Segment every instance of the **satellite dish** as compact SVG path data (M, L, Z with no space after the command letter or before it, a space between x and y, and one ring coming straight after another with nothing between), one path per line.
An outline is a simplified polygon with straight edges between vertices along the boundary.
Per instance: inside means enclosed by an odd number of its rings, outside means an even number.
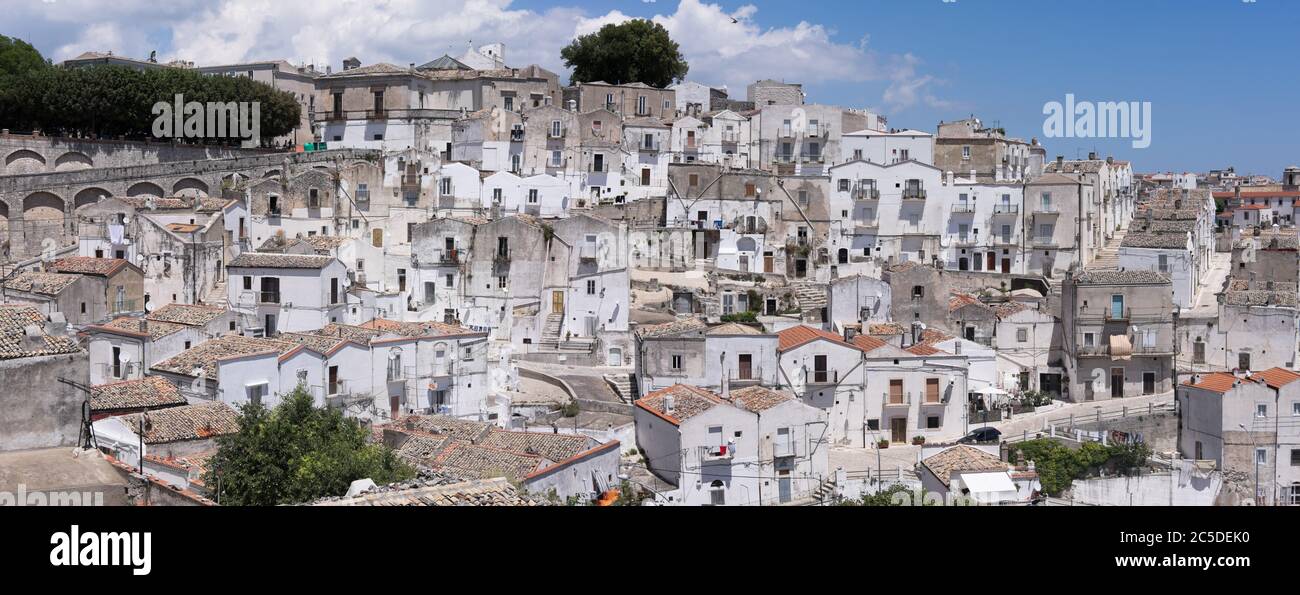
M146 313L152 313L155 309L154 303L146 302L144 306Z
M146 256L142 254L137 254L136 259L139 263L144 263L146 259Z
M120 361L125 364L131 362L131 357L130 353L126 352L122 352L119 356Z

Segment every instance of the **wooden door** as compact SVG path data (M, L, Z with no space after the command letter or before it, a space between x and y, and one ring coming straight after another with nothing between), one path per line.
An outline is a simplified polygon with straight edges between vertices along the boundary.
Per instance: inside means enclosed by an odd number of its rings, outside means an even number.
M552 291L552 314L564 314L564 291Z
M1124 369L1119 367L1111 369L1111 394L1112 398L1122 398L1124 395L1124 386L1125 378Z
M774 270L774 255L770 252L765 252L764 254L763 261L764 273L772 273Z
M752 354L740 354L738 364L738 378L742 380L748 380L752 379Z
M891 434L891 442L898 443L903 443L906 439L906 433L907 421L906 417L901 417L899 418L893 418L890 420Z

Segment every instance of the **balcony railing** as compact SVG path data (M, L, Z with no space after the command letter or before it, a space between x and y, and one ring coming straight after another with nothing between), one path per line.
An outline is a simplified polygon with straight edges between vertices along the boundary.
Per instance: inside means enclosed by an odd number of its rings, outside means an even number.
M494 254L493 261L495 267L500 268L509 268L511 261L511 254L508 250L503 252L499 251Z
M142 310L142 300L134 299L123 299L121 300L114 300L109 304L112 310L112 314L137 312Z
M658 153L661 149L661 142L657 139L652 142L641 142L638 146L638 151L648 153Z
M1032 242L1035 247L1045 247L1052 248L1057 246L1058 242L1055 238L1045 237L1035 237Z
M461 250L456 249L446 250L445 249L437 252L437 263L445 265L455 265L461 263Z
M698 446L700 459L703 461L728 461L734 459L734 445L722 445L718 446Z
M739 136L737 132L721 132L721 143L737 143L739 139Z
M762 375L762 371L760 367L752 365L748 373L744 373L740 370L734 370L729 373L729 382L734 386L746 386L761 383Z
M512 129L510 132L510 140L513 142L523 142L525 135L525 131L522 129Z
M973 204L967 203L959 203L954 205L952 209L952 213L957 214L969 214L975 212L975 208Z
M1034 214L1052 215L1056 215L1060 213L1059 209L1060 208L1053 204L1039 204L1034 207Z
M256 293L255 291L258 302L262 304L279 304L281 301L281 293L277 291L261 291Z
M902 198L904 200L925 200L927 196L925 189L921 188L909 187L903 189Z
M777 440L773 442L773 457L790 457L797 456L797 450L796 443L792 440L788 439L786 440Z
M1020 207L1019 205L1011 204L999 204L994 206L994 215L1014 215L1019 213Z
M893 408L906 407L910 406L912 400L910 392L896 395L892 394L888 394L885 399L884 404L885 408Z
M1125 307L1118 308L1111 307L1107 307L1105 311L1105 320L1112 321L1127 321L1131 319L1131 308Z
M857 185L851 190L853 200L879 200L880 196L879 189L873 185Z

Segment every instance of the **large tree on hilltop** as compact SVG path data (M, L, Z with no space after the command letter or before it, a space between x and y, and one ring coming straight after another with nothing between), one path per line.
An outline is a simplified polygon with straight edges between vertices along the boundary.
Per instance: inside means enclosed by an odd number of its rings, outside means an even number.
M638 82L657 87L664 87L684 79L688 71L688 66L677 44L662 25L643 19L636 19L617 24L608 24L595 33L581 36L563 49L561 55L566 66L572 69L572 83L600 81L617 84Z

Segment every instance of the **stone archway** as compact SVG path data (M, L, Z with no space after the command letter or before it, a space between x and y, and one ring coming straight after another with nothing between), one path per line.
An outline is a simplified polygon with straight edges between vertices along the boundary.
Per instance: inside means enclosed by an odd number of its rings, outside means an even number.
M209 196L209 185L205 182L196 178L181 178L173 185L172 192L173 196L205 197Z
M83 153L78 151L72 151L62 155L55 160L55 171L75 171L94 167L93 161L90 157Z
M9 175L39 173L46 172L46 161L45 157L38 153L27 149L19 149L9 154L5 159L5 164L4 173Z
M37 192L26 197L23 202L22 229L28 254L40 254L46 239L53 239L59 243L65 236L66 203L60 196L47 192Z
M155 183L144 181L135 183L129 187L126 194L128 197L145 196L153 196L161 199L165 194L163 189Z
M100 187L89 187L79 191L74 195L73 208L75 210L87 205L94 204L105 198L112 196L112 193Z

